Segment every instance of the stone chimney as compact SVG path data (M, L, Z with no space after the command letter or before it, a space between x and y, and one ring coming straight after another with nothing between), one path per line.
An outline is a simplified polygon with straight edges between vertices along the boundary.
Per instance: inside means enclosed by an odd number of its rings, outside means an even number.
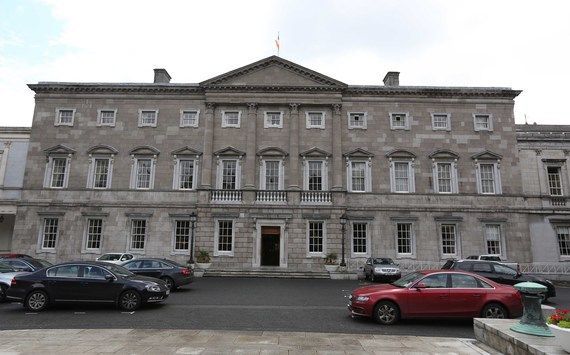
M154 83L170 83L171 77L165 69L154 69Z
M383 80L385 86L396 87L394 86L399 86L399 76L400 72L389 71L385 76Z

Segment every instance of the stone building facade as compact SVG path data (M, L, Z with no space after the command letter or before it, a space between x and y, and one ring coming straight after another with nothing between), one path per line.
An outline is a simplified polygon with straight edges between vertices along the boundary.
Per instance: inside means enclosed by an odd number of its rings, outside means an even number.
M348 216L344 237L345 255L349 268L357 268L367 256L387 256L404 262L439 261L449 258L490 252L521 263L532 261L513 113L514 98L521 92L507 88L432 87L400 86L397 72L389 72L380 86L349 85L278 57L273 56L197 84L170 83L170 77L164 69L155 69L155 81L148 84L122 84L42 82L28 86L37 94L22 201L19 207L12 249L53 260L92 259L104 252L127 250L137 254L171 258L184 262L189 259L193 229L195 250L207 250L212 257L213 269L244 270L322 271L323 256L335 252L341 259L343 235L340 216ZM189 219L192 212L198 214L194 229Z

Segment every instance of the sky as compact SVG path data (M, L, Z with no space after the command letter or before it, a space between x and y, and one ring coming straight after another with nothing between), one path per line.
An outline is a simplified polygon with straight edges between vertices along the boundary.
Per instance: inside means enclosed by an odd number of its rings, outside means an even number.
M41 81L80 82L152 82L154 68L166 68L176 83L196 83L264 58L276 54L275 38L280 34L281 57L351 85L381 85L386 71L400 71L400 85L437 86L498 86L524 90L515 101L515 119L516 123L570 124L570 106L567 102L570 77L570 1L404 0L327 0L154 1L138 0L0 0L0 103L4 113L0 117L0 126L31 126L34 107L34 93L25 85Z

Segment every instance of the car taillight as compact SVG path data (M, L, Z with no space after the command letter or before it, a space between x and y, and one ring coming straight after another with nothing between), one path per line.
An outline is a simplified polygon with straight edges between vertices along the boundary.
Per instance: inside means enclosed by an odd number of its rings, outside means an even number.
M187 276L191 275L191 272L189 268L182 268L181 270L181 274Z
M10 287L14 287L16 284L16 279L14 278L12 278L11 282Z

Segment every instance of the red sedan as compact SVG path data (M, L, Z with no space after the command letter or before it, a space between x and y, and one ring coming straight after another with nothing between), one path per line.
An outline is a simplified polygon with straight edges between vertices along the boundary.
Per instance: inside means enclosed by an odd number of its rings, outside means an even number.
M511 286L499 284L473 273L445 270L420 271L409 274L390 284L364 286L353 291L349 298L348 308L353 316L372 317L381 324L388 325L395 323L401 318L430 318L447 317L468 318L473 317L498 318L519 317L522 313L522 303L520 293Z

